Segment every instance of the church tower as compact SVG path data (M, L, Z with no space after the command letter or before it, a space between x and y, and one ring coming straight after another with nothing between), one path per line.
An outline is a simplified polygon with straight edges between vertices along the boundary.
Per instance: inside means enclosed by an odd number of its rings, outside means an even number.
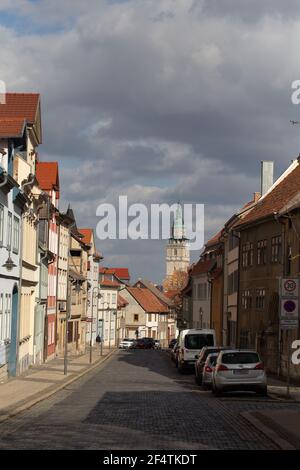
M166 279L170 278L174 273L176 271L187 272L190 261L189 245L189 241L186 237L186 232L183 217L182 208L180 204L178 203L175 217L171 231L171 237L168 242L166 249Z

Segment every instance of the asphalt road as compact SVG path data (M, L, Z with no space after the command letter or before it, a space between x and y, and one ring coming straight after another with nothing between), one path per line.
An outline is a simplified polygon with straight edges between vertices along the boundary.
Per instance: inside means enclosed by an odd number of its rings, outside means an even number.
M132 450L143 449L147 450L174 449L276 449L276 445L240 416L240 412L293 407L300 410L300 404L286 404L249 394L241 396L237 394L216 398L208 391L203 391L194 384L192 375L179 375L166 352L149 350L118 351L101 366L53 396L10 420L0 425L0 449L107 449Z

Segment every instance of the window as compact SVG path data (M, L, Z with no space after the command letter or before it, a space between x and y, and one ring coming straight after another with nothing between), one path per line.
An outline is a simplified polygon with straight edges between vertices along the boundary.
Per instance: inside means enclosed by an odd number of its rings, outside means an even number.
M151 322L152 320L152 314L150 314L152 313L148 314L148 321Z
M13 234L13 250L17 255L19 251L19 232L20 226L19 219L16 217L14 217Z
M11 249L12 233L12 213L10 212L8 212L8 219L7 236L7 249L9 250Z
M247 289L242 292L242 307L245 309L250 309L252 306L252 298L250 290Z
M11 322L11 295L9 294L7 294L6 303L7 301L6 308L6 337L7 339L10 338Z
M206 282L204 283L199 283L198 286L198 299L201 300L206 300L207 298L207 284Z
M230 295L238 291L238 270L233 271L228 277L228 294Z
M3 244L3 240L4 222L4 207L1 203L0 205L0 246L4 245Z
M242 246L242 267L245 268L252 266L253 266L253 243L248 242Z
M213 335L209 334L187 334L184 339L184 346L188 349L195 349L200 350L205 346L213 346L214 342L214 338Z
M134 321L137 322L139 321L139 315L138 314L134 314Z
M10 338L11 315L11 295L9 294L1 294L0 299L0 339L5 340L9 338Z
M264 309L265 305L265 289L257 289L256 292L256 309Z
M237 247L239 244L239 240L238 236L235 235L234 232L230 232L229 237L229 249L230 251Z
M271 262L277 263L281 261L281 237L280 235L278 236L272 237L271 244Z
M267 261L267 240L259 240L257 244L257 264L260 265L265 265Z
M115 305L116 303L116 294L114 293L112 293L112 304Z

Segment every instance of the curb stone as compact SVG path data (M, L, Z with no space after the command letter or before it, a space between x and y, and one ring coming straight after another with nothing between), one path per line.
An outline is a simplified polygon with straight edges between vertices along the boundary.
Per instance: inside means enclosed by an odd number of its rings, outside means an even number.
M252 412L243 412L239 414L249 422L261 432L271 440L282 450L296 450L296 447L295 447L286 440L279 436L274 430L267 426L257 418L254 416Z
M103 363L113 355L117 350L113 350L105 356L97 361L91 366L85 369L69 379L65 381L58 386L51 390L42 394L35 398L27 401L26 403L19 406L13 410L8 412L2 416L0 416L0 424L22 412L32 407L38 403L45 400L68 386L69 385L82 377L89 372L93 370L97 367Z

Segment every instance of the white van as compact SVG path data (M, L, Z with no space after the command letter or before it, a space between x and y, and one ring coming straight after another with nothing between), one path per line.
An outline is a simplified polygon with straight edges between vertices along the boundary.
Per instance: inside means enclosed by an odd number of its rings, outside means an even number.
M179 372L182 372L184 369L193 368L196 360L196 356L198 356L201 350L205 346L216 346L215 331L214 329L187 329L181 331L179 335L178 342L178 360L177 364Z

